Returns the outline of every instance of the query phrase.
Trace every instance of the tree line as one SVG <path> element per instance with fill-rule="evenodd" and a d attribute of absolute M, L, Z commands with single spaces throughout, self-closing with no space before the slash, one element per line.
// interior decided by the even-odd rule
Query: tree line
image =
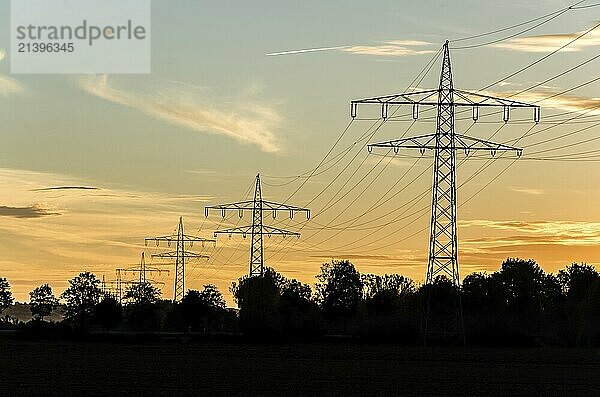
<path fill-rule="evenodd" d="M 213 285 L 207 284 L 200 290 L 188 290 L 180 303 L 161 299 L 160 290 L 148 282 L 134 283 L 127 288 L 121 303 L 114 295 L 103 293 L 99 279 L 91 273 L 84 272 L 69 280 L 69 286 L 57 299 L 48 283 L 31 290 L 29 306 L 33 319 L 27 324 L 8 325 L 5 318 L 3 326 L 27 330 L 42 329 L 48 332 L 58 329 L 62 332 L 115 331 L 149 333 L 163 331 L 183 332 L 192 335 L 242 334 L 252 338 L 283 339 L 317 339 L 326 336 L 356 337 L 368 341 L 392 341 L 398 343 L 417 344 L 423 326 L 424 308 L 433 295 L 438 301 L 460 298 L 467 343 L 490 345 L 557 345 L 600 346 L 600 273 L 591 265 L 574 263 L 554 274 L 546 273 L 535 261 L 509 258 L 493 273 L 472 273 L 465 277 L 458 292 L 447 278 L 439 276 L 429 285 L 417 285 L 410 279 L 398 274 L 377 275 L 360 273 L 350 261 L 333 261 L 322 265 L 314 287 L 284 276 L 268 267 L 262 277 L 243 276 L 229 287 L 239 310 L 227 309 L 222 293 Z M 13 303 L 8 281 L 0 277 L 0 314 Z M 65 319 L 59 323 L 50 323 L 43 320 L 59 307 Z"/>

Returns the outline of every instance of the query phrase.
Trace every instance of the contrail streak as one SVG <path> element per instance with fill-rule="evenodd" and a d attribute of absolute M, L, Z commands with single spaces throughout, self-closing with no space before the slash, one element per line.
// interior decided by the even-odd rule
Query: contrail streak
<path fill-rule="evenodd" d="M 265 54 L 268 56 L 271 56 L 286 55 L 304 53 L 313 52 L 326 51 L 333 50 L 342 49 L 350 47 L 351 46 L 336 46 L 334 47 L 325 47 L 319 48 L 303 49 L 286 51 L 269 53 Z"/>

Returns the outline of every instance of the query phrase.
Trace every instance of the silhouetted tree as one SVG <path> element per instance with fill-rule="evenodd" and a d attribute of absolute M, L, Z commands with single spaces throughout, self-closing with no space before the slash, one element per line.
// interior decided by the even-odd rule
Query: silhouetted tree
<path fill-rule="evenodd" d="M 94 313 L 94 320 L 96 324 L 100 325 L 104 328 L 108 330 L 112 329 L 119 325 L 122 321 L 123 316 L 122 313 L 122 307 L 120 303 L 114 298 L 110 296 L 106 296 L 95 306 Z"/>
<path fill-rule="evenodd" d="M 160 309 L 158 305 L 160 294 L 160 290 L 148 282 L 142 282 L 131 285 L 126 291 L 124 298 L 128 300 L 126 307 L 127 318 L 129 325 L 138 330 L 153 331 L 160 328 Z"/>
<path fill-rule="evenodd" d="M 195 330 L 200 330 L 208 331 L 211 321 L 213 321 L 225 311 L 226 303 L 222 295 L 215 285 L 207 284 L 201 291 L 193 290 L 188 290 L 186 294 L 179 305 L 181 310 L 183 325 L 189 327 Z"/>
<path fill-rule="evenodd" d="M 321 265 L 320 273 L 316 277 L 318 281 L 316 285 L 317 295 L 321 306 L 326 314 L 332 316 L 348 316 L 356 312 L 357 307 L 362 295 L 362 290 L 363 286 L 360 274 L 356 269 L 353 264 L 346 260 L 338 261 L 334 261 Z"/>
<path fill-rule="evenodd" d="M 463 306 L 466 308 L 470 308 L 478 311 L 482 308 L 486 310 L 489 310 L 496 295 L 492 283 L 491 277 L 484 273 L 473 273 L 466 276 L 463 280 L 462 286 L 463 298 Z"/>
<path fill-rule="evenodd" d="M 392 338 L 407 343 L 417 338 L 419 327 L 418 318 L 419 310 L 415 300 L 415 286 L 413 281 L 403 276 L 396 274 L 377 275 L 365 273 L 362 277 L 363 285 L 363 298 L 365 310 L 362 331 L 372 337 L 383 337 Z"/>
<path fill-rule="evenodd" d="M 54 295 L 51 288 L 48 284 L 43 284 L 29 293 L 30 297 L 29 308 L 34 319 L 43 321 L 44 317 L 51 315 L 53 311 L 59 304 L 58 299 Z"/>
<path fill-rule="evenodd" d="M 589 344 L 595 339 L 598 339 L 600 335 L 600 320 L 598 317 L 600 313 L 600 275 L 593 267 L 586 264 L 578 264 L 574 263 L 559 272 L 557 277 L 566 299 L 565 305 L 568 321 L 569 333 L 579 347 L 582 343 Z"/>
<path fill-rule="evenodd" d="M 145 281 L 147 282 L 142 282 L 133 284 L 128 287 L 125 292 L 124 299 L 129 300 L 132 304 L 136 305 L 147 304 L 152 304 L 157 302 L 160 298 L 161 293 L 159 289 L 155 287 L 149 282 Z"/>
<path fill-rule="evenodd" d="M 206 284 L 203 288 L 198 294 L 200 299 L 207 308 L 214 310 L 221 310 L 226 308 L 226 304 L 225 300 L 223 296 L 216 286 L 212 284 Z"/>
<path fill-rule="evenodd" d="M 366 302 L 368 310 L 372 313 L 377 313 L 392 312 L 396 310 L 405 303 L 406 298 L 415 292 L 414 281 L 397 274 L 387 274 L 382 276 L 371 274 L 362 275 L 363 291 L 363 297 Z"/>
<path fill-rule="evenodd" d="M 278 309 L 280 297 L 280 290 L 285 281 L 284 277 L 270 268 L 266 268 L 263 276 L 257 276 L 251 277 L 246 275 L 239 279 L 237 283 L 232 283 L 230 290 L 240 310 L 240 327 L 243 332 L 249 334 L 257 334 L 266 335 L 281 332 L 281 324 Z"/>
<path fill-rule="evenodd" d="M 83 272 L 69 281 L 69 287 L 61 294 L 61 298 L 66 301 L 65 312 L 64 312 L 66 320 L 75 321 L 82 330 L 87 326 L 88 319 L 93 313 L 93 309 L 100 299 L 102 292 L 99 287 L 100 281 L 95 275 L 89 272 Z"/>
<path fill-rule="evenodd" d="M 479 343 L 484 343 L 487 341 L 499 341 L 506 337 L 507 329 L 507 313 L 506 300 L 502 284 L 497 277 L 493 277 L 484 273 L 472 273 L 465 277 L 462 284 L 462 303 L 467 340 Z"/>
<path fill-rule="evenodd" d="M 510 258 L 503 262 L 499 272 L 495 273 L 492 277 L 501 283 L 506 303 L 509 308 L 517 310 L 544 309 L 548 307 L 550 303 L 560 295 L 560 288 L 558 283 L 553 275 L 546 275 L 543 270 L 535 261 Z"/>
<path fill-rule="evenodd" d="M 463 343 L 462 336 L 462 332 L 464 323 L 460 315 L 460 309 L 461 305 L 460 296 L 460 291 L 446 275 L 437 275 L 430 284 L 426 284 L 421 286 L 418 291 L 418 296 L 419 304 L 422 308 L 422 313 L 426 315 L 422 320 L 421 327 L 426 333 L 426 343 L 431 344 L 443 343 L 458 344 Z"/>
<path fill-rule="evenodd" d="M 296 307 L 306 307 L 311 304 L 312 291 L 310 286 L 299 281 L 295 279 L 286 280 L 280 285 L 281 299 L 285 301 L 285 305 Z"/>
<path fill-rule="evenodd" d="M 280 286 L 279 312 L 281 321 L 282 329 L 285 335 L 296 337 L 300 336 L 305 337 L 321 333 L 321 324 L 320 311 L 318 305 L 312 298 L 312 291 L 310 286 L 295 279 L 285 279 Z"/>
<path fill-rule="evenodd" d="M 546 274 L 536 261 L 510 258 L 503 262 L 499 271 L 489 275 L 477 273 L 466 277 L 462 286 L 465 315 L 466 331 L 480 341 L 487 339 L 509 343 L 530 343 L 536 339 L 543 338 L 549 340 L 557 338 L 560 329 L 562 297 L 560 286 L 556 277 L 551 274 Z"/>
<path fill-rule="evenodd" d="M 14 301 L 11 290 L 10 291 L 10 286 L 6 278 L 0 278 L 0 314 L 6 309 L 12 305 Z"/>

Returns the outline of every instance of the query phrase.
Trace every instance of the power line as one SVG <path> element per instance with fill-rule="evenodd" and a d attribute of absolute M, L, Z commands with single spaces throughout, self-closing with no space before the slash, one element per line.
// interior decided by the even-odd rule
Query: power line
<path fill-rule="evenodd" d="M 517 24 L 487 32 L 470 36 L 464 37 L 457 39 L 450 40 L 450 43 L 464 41 L 487 36 L 499 33 L 529 24 L 552 16 L 552 15 L 573 9 L 586 8 L 584 7 L 575 7 L 579 4 L 587 0 L 582 0 L 568 7 L 554 11 L 539 17 L 523 22 Z"/>
<path fill-rule="evenodd" d="M 501 42 L 521 35 L 537 28 L 538 27 L 543 25 L 557 18 L 565 13 L 571 9 L 568 8 L 554 15 L 543 21 L 538 23 L 533 26 L 511 35 L 484 43 L 469 45 L 462 46 L 452 47 L 452 50 L 471 49 L 485 46 Z M 582 0 L 582 2 L 586 0 Z"/>
<path fill-rule="evenodd" d="M 600 22 L 576 37 L 560 47 L 554 50 L 533 62 L 521 68 L 514 72 L 493 83 L 489 84 L 478 91 L 485 90 L 499 83 L 515 76 L 523 72 L 540 63 L 562 50 L 575 42 L 588 34 L 592 31 L 599 27 L 600 27 Z"/>
<path fill-rule="evenodd" d="M 549 54 L 526 67 L 521 69 L 521 70 L 516 72 L 493 84 L 492 85 L 496 84 L 517 74 L 531 67 L 545 59 L 569 45 L 576 41 L 578 39 L 584 36 L 587 32 L 586 32 L 557 50 Z M 579 67 L 586 63 L 591 62 L 591 60 L 596 59 L 596 57 L 592 59 L 578 66 L 574 67 L 567 71 L 565 71 L 551 79 L 546 80 L 546 82 L 564 75 L 570 71 L 574 70 Z M 530 89 L 537 87 L 545 83 L 543 82 L 535 85 L 529 88 Z M 484 88 L 481 90 L 491 87 L 489 86 Z M 588 32 L 592 30 L 595 28 L 591 28 Z M 558 94 L 553 97 L 560 95 Z M 572 90 L 577 88 L 573 88 Z M 524 92 L 525 90 L 521 91 Z"/>

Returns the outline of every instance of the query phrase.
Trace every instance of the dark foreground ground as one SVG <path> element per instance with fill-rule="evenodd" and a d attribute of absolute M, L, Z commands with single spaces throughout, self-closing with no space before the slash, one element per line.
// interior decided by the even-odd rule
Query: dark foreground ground
<path fill-rule="evenodd" d="M 0 396 L 34 395 L 39 396 L 143 396 L 214 395 L 239 396 L 254 395 L 293 396 L 330 395 L 340 396 L 359 395 L 498 395 L 506 396 L 539 395 L 600 395 L 600 350 L 554 349 L 421 348 L 390 345 L 360 345 L 343 343 L 259 345 L 212 342 L 184 344 L 176 343 L 138 344 L 58 342 L 32 342 L 0 337 Z"/>

